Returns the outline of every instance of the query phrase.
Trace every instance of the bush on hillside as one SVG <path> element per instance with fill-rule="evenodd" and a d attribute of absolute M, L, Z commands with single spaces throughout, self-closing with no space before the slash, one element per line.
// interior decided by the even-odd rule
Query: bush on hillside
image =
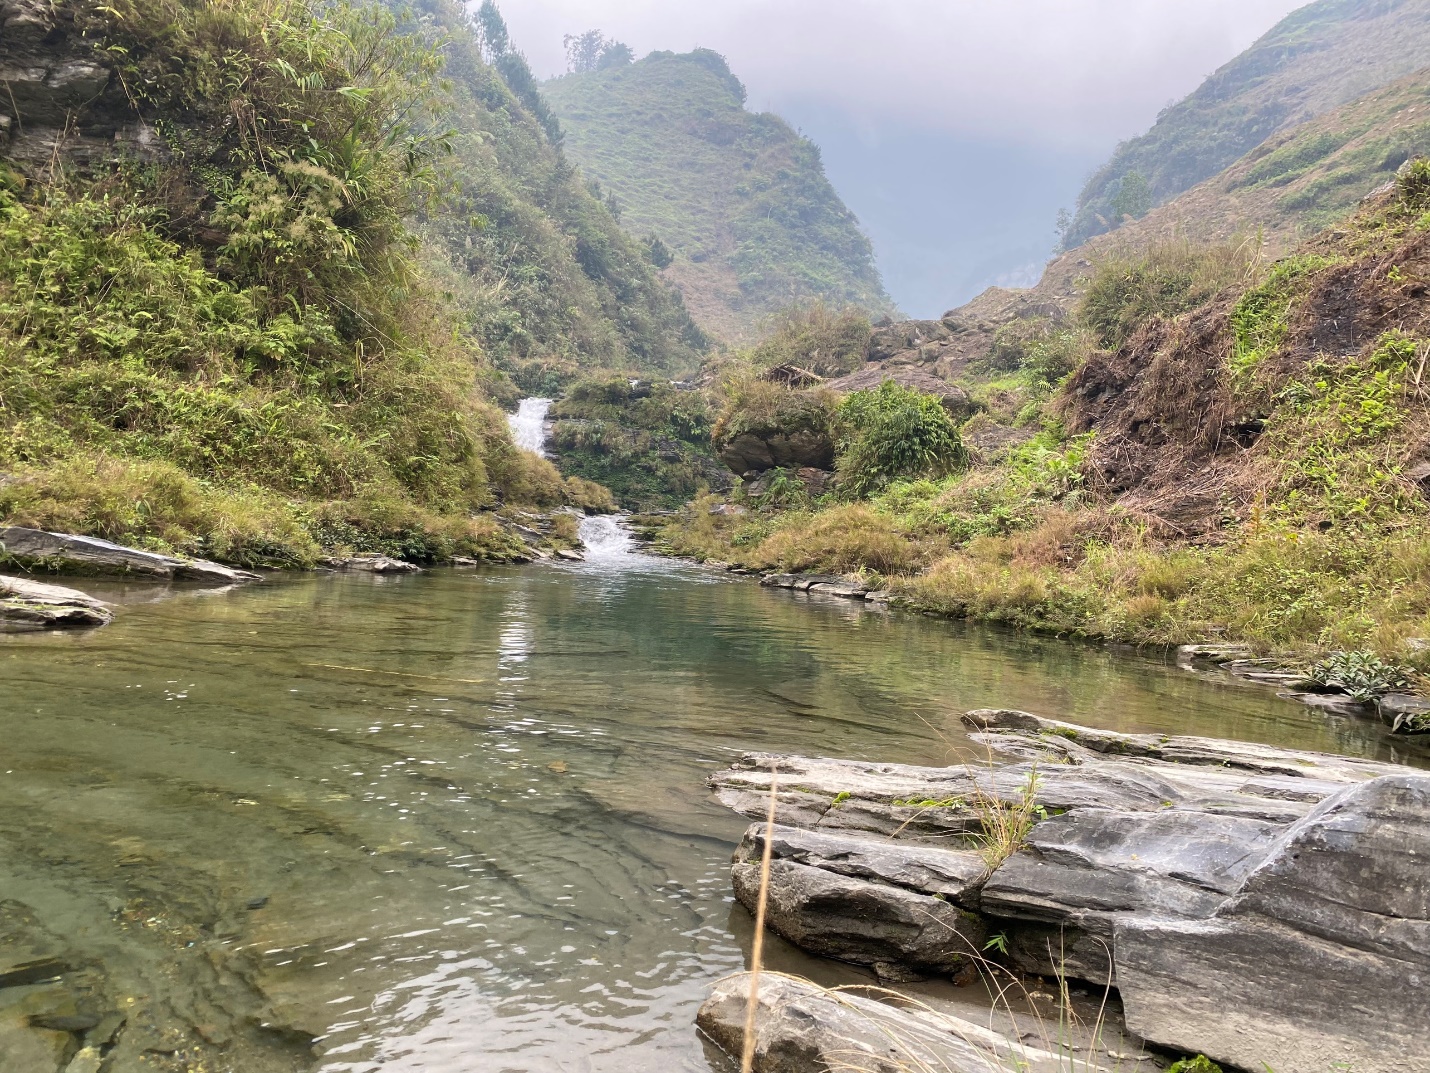
<path fill-rule="evenodd" d="M 1170 317 L 1191 310 L 1228 285 L 1247 279 L 1255 264 L 1256 250 L 1248 244 L 1196 246 L 1184 241 L 1156 244 L 1141 257 L 1113 256 L 1097 267 L 1085 292 L 1080 311 L 1081 322 L 1094 333 L 1098 345 L 1113 351 L 1126 342 L 1141 326 L 1156 317 Z"/>
<path fill-rule="evenodd" d="M 772 329 L 765 339 L 749 351 L 749 358 L 757 366 L 764 369 L 790 364 L 824 377 L 834 377 L 855 371 L 864 364 L 872 328 L 865 313 L 850 309 L 835 311 L 823 303 L 814 304 L 789 310 L 772 319 Z"/>
<path fill-rule="evenodd" d="M 839 436 L 837 466 L 841 491 L 854 498 L 864 498 L 898 479 L 943 475 L 965 466 L 968 458 L 957 429 L 938 398 L 904 387 L 887 379 L 876 389 L 850 393 L 838 405 Z"/>

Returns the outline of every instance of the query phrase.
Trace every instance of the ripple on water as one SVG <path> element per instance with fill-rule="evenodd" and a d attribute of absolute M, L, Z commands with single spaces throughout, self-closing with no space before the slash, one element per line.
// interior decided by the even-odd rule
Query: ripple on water
<path fill-rule="evenodd" d="M 1150 660 L 766 590 L 718 573 L 639 556 L 603 523 L 587 562 L 522 570 L 434 571 L 400 579 L 296 578 L 209 596 L 125 603 L 113 626 L 85 636 L 0 638 L 6 688 L 0 715 L 0 893 L 31 908 L 49 934 L 101 968 L 109 994 L 139 997 L 133 1018 L 198 1046 L 200 1029 L 247 1073 L 286 1073 L 304 1066 L 290 1043 L 253 1027 L 262 1019 L 322 1038 L 319 1069 L 632 1073 L 707 1070 L 692 1014 L 711 981 L 742 966 L 749 918 L 730 902 L 727 859 L 744 823 L 711 801 L 702 786 L 708 772 L 749 747 L 941 764 L 966 744 L 957 716 L 972 706 L 1018 706 L 1124 730 L 1196 732 L 1391 758 L 1393 748 L 1373 725 L 1199 679 Z"/>

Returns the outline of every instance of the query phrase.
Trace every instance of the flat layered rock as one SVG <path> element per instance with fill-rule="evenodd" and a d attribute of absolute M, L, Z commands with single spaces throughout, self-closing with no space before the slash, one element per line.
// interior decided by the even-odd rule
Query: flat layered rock
<path fill-rule="evenodd" d="M 0 526 L 0 550 L 6 558 L 23 564 L 67 573 L 97 575 L 127 575 L 167 580 L 199 581 L 229 584 L 262 580 L 260 575 L 204 560 L 186 559 L 127 547 L 94 537 L 57 533 L 12 526 Z"/>
<path fill-rule="evenodd" d="M 981 917 L 958 904 L 976 890 L 986 870 L 978 854 L 921 847 L 902 854 L 898 846 L 776 827 L 771 840 L 772 856 L 765 920 L 772 929 L 805 950 L 874 968 L 883 980 L 914 979 L 926 974 L 954 974 L 980 957 L 987 934 Z M 736 852 L 731 877 L 737 899 L 753 912 L 758 898 L 765 830 L 752 825 Z"/>
<path fill-rule="evenodd" d="M 324 564 L 334 569 L 382 575 L 411 573 L 420 571 L 420 567 L 413 563 L 383 555 L 363 555 L 343 558 L 329 558 Z"/>
<path fill-rule="evenodd" d="M 1147 915 L 1119 919 L 1114 942 L 1118 982 L 1130 1026 L 1165 1046 L 1204 1053 L 1220 1062 L 1252 1070 L 1268 1064 L 1280 1073 L 1322 1073 L 1329 1068 L 1415 1073 L 1426 1069 L 1423 1041 L 1430 1033 L 1430 886 L 1425 869 L 1430 858 L 1430 776 L 1402 773 L 1343 790 L 1285 832 L 1263 862 L 1210 919 L 1190 921 Z"/>
<path fill-rule="evenodd" d="M 755 1022 L 754 1070 L 758 1073 L 823 1073 L 828 1070 L 856 1070 L 860 1073 L 907 1073 L 911 1070 L 936 1070 L 940 1073 L 1006 1073 L 1013 1068 L 1032 1073 L 1056 1073 L 1068 1067 L 1064 1057 L 949 1013 L 898 1008 L 847 990 L 830 991 L 796 978 L 765 973 L 760 975 Z M 743 1049 L 750 979 L 747 973 L 720 982 L 698 1012 L 697 1024 L 708 1040 L 737 1060 Z M 1104 1073 L 1104 1065 L 1080 1057 L 1078 1068 L 1086 1073 Z"/>
<path fill-rule="evenodd" d="M 26 578 L 0 577 L 0 627 L 20 630 L 97 627 L 111 622 L 112 614 L 102 602 L 78 590 L 31 580 Z"/>

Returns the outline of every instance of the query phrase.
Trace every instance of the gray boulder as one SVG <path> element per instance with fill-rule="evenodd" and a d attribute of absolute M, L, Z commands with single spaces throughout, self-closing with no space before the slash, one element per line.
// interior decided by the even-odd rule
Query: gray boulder
<path fill-rule="evenodd" d="M 1074 1067 L 1081 1073 L 1106 1073 L 1113 1069 L 1127 1069 L 1128 1051 L 1139 1064 L 1145 1059 L 1139 1040 L 1123 1038 L 1108 1026 L 1095 1033 L 1077 1025 L 1047 1025 L 1036 1015 L 1016 1017 L 1004 1011 L 912 1003 L 899 1007 L 849 989 L 830 990 L 793 977 L 763 973 L 759 977 L 754 1028 L 754 1073 L 909 1073 L 916 1070 L 931 1073 L 1064 1073 Z M 697 1013 L 697 1025 L 709 1041 L 737 1062 L 743 1050 L 750 984 L 747 972 L 720 981 Z"/>
<path fill-rule="evenodd" d="M 774 831 L 766 914 L 768 926 L 804 950 L 875 968 L 882 979 L 911 979 L 926 974 L 953 974 L 980 957 L 987 935 L 981 918 L 959 905 L 981 882 L 985 869 L 978 854 L 921 847 L 909 848 L 779 827 Z M 753 825 L 735 853 L 732 878 L 736 898 L 753 912 L 758 901 L 764 826 Z"/>
<path fill-rule="evenodd" d="M 374 554 L 340 558 L 328 558 L 323 564 L 335 569 L 380 575 L 418 572 L 421 568 L 413 563 L 383 555 Z"/>
<path fill-rule="evenodd" d="M 260 575 L 204 560 L 186 559 L 127 547 L 94 537 L 56 533 L 14 526 L 0 526 L 0 552 L 6 559 L 67 573 L 94 575 L 125 575 L 168 580 L 199 581 L 229 584 L 262 580 Z"/>
<path fill-rule="evenodd" d="M 21 578 L 0 576 L 0 628 L 28 630 L 103 626 L 112 620 L 112 614 L 103 603 L 77 590 Z"/>
<path fill-rule="evenodd" d="M 1048 975 L 1059 971 L 1100 984 L 1112 983 L 1111 952 L 1116 919 L 1130 911 L 1179 918 L 1204 918 L 1214 913 L 1270 848 L 1283 827 L 1265 821 L 1171 809 L 1155 813 L 1084 809 L 1047 819 L 1033 826 L 1024 849 L 1008 858 L 982 885 L 979 904 L 986 915 L 1001 919 L 994 926 L 1015 938 L 1009 955 L 1022 970 Z"/>
<path fill-rule="evenodd" d="M 1202 1052 L 1218 1061 L 1251 1070 L 1269 1064 L 1279 1073 L 1321 1073 L 1333 1067 L 1391 1073 L 1422 1073 L 1427 1068 L 1423 1044 L 1430 1028 L 1430 888 L 1425 865 L 1430 858 L 1430 776 L 1402 773 L 1343 790 L 1286 831 L 1237 893 L 1207 919 L 1190 921 L 1145 915 L 1118 920 L 1114 938 L 1117 978 L 1130 1027 L 1164 1046 Z"/>

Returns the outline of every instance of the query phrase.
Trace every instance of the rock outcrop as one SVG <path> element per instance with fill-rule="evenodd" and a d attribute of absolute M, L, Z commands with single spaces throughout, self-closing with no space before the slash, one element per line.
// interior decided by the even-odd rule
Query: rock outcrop
<path fill-rule="evenodd" d="M 1033 1073 L 1057 1073 L 1068 1068 L 1066 1056 L 1017 1038 L 1016 1032 L 1001 1033 L 950 1012 L 898 1008 L 848 990 L 830 991 L 788 976 L 761 974 L 757 995 L 754 1066 L 755 1073 L 811 1073 L 832 1070 L 857 1070 L 861 1073 L 907 1073 L 911 1070 L 936 1070 L 951 1073 L 1007 1073 L 1011 1068 Z M 717 1046 L 731 1056 L 742 1053 L 750 980 L 746 973 L 719 982 L 696 1016 L 699 1028 Z M 1102 1073 L 1118 1063 L 1079 1057 L 1077 1068 L 1085 1073 Z"/>
<path fill-rule="evenodd" d="M 970 415 L 973 408 L 971 398 L 964 389 L 918 368 L 904 365 L 885 365 L 870 363 L 859 371 L 826 383 L 825 387 L 835 392 L 844 393 L 875 389 L 888 380 L 901 386 L 935 396 L 952 415 L 959 417 Z"/>
<path fill-rule="evenodd" d="M 0 629 L 29 630 L 103 626 L 112 620 L 112 614 L 102 602 L 78 590 L 34 581 L 29 579 L 0 576 Z"/>
<path fill-rule="evenodd" d="M 165 580 L 192 581 L 229 584 L 262 580 L 260 575 L 205 560 L 187 559 L 126 547 L 95 537 L 56 533 L 14 526 L 0 526 L 0 557 L 26 565 L 73 574 L 100 575 L 127 575 Z"/>
<path fill-rule="evenodd" d="M 1004 964 L 1025 972 L 1067 976 L 1119 988 L 1131 1030 L 1156 1043 L 1250 1070 L 1268 1061 L 1279 1073 L 1323 1073 L 1329 1060 L 1394 1073 L 1424 1068 L 1418 1050 L 1405 1044 L 1430 1032 L 1430 1010 L 1419 996 L 1430 975 L 1430 777 L 1395 765 L 1214 739 L 1100 731 L 1019 712 L 984 709 L 965 716 L 974 737 L 1008 762 L 945 769 L 751 753 L 709 780 L 722 802 L 753 819 L 763 816 L 772 777 L 778 788 L 767 918 L 772 929 L 809 951 L 872 967 L 885 979 L 953 973 L 982 954 L 986 935 L 999 935 Z M 756 823 L 737 850 L 731 878 L 739 901 L 754 906 L 766 830 Z M 992 853 L 984 826 L 989 817 L 1020 807 L 1032 822 L 1015 853 Z"/>

